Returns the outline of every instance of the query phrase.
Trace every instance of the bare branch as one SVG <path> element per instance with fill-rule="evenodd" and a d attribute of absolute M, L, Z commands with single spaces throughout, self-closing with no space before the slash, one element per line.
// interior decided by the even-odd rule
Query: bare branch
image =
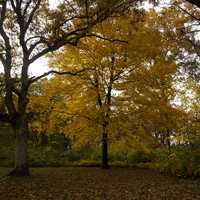
<path fill-rule="evenodd" d="M 29 63 L 32 63 L 39 58 L 46 54 L 50 52 L 53 52 L 57 50 L 67 44 L 69 44 L 75 46 L 76 46 L 78 42 L 82 37 L 86 36 L 87 33 L 89 28 L 87 27 L 82 27 L 84 28 L 76 29 L 76 30 L 69 33 L 65 35 L 62 35 L 64 36 L 57 39 L 57 40 L 52 43 L 49 44 L 47 48 L 43 49 L 43 50 L 32 57 L 29 61 Z"/>
<path fill-rule="evenodd" d="M 189 12 L 185 9 L 180 6 L 176 3 L 173 4 L 173 5 L 178 8 L 189 16 L 198 21 L 200 21 L 200 18 L 196 17 L 196 16 Z"/>
<path fill-rule="evenodd" d="M 4 22 L 7 8 L 7 0 L 3 0 L 2 3 L 1 14 L 0 23 L 1 27 L 3 24 L 3 20 Z"/>
<path fill-rule="evenodd" d="M 12 8 L 14 9 L 12 10 L 16 10 L 16 6 L 14 1 L 12 0 L 10 0 Z"/>
<path fill-rule="evenodd" d="M 37 0 L 35 7 L 33 8 L 29 16 L 28 20 L 26 24 L 26 29 L 28 29 L 29 25 L 32 23 L 34 15 L 35 15 L 35 13 L 38 9 L 41 3 L 41 0 Z"/>
<path fill-rule="evenodd" d="M 21 94 L 19 90 L 13 87 L 12 90 L 14 93 L 15 94 L 19 97 L 21 97 Z"/>
<path fill-rule="evenodd" d="M 33 36 L 28 38 L 27 38 L 25 42 L 26 42 L 26 44 L 30 41 L 36 39 L 41 39 L 42 36 Z"/>
<path fill-rule="evenodd" d="M 77 14 L 77 9 L 75 9 L 71 3 L 69 2 L 71 1 L 65 0 L 65 3 L 67 3 L 67 6 L 71 8 L 73 11 L 73 12 Z"/>
<path fill-rule="evenodd" d="M 33 0 L 31 0 L 27 1 L 27 2 L 23 12 L 23 16 L 24 18 L 27 13 L 28 8 L 32 1 Z"/>
<path fill-rule="evenodd" d="M 49 71 L 37 77 L 34 77 L 30 78 L 29 83 L 31 84 L 39 80 L 48 76 L 49 75 L 54 74 L 61 75 L 65 75 L 76 76 L 88 70 L 92 70 L 92 68 L 86 68 L 76 71 L 72 72 L 74 71 L 66 71 L 62 72 L 54 70 Z"/>
<path fill-rule="evenodd" d="M 30 46 L 28 50 L 28 54 L 30 57 L 31 54 L 38 45 L 43 44 L 47 44 L 48 45 L 47 39 L 46 39 L 42 37 L 37 37 L 40 38 L 40 39 L 33 44 L 31 45 Z"/>
<path fill-rule="evenodd" d="M 87 33 L 87 37 L 94 37 L 104 40 L 112 42 L 117 42 L 124 43 L 128 44 L 128 41 L 124 40 L 118 39 L 107 38 L 98 34 L 92 33 L 88 34 Z"/>
<path fill-rule="evenodd" d="M 113 80 L 116 81 L 122 78 L 127 76 L 128 75 L 133 71 L 135 70 L 135 67 L 132 68 L 128 70 L 123 69 L 119 71 L 119 72 L 115 74 Z"/>

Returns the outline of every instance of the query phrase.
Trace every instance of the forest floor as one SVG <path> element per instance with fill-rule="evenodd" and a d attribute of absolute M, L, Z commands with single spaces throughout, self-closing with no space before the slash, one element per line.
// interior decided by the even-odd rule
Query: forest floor
<path fill-rule="evenodd" d="M 31 177 L 25 178 L 0 178 L 0 200 L 195 200 L 200 200 L 200 181 L 179 179 L 174 177 L 163 176 L 157 172 L 150 170 L 130 168 L 112 168 L 105 170 L 99 168 L 73 167 L 69 167 L 65 168 L 39 168 L 31 169 Z M 0 175 L 6 172 L 6 169 L 0 168 Z"/>

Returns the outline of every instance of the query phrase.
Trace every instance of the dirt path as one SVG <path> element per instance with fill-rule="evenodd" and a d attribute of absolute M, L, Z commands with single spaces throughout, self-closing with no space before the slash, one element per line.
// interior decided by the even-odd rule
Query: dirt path
<path fill-rule="evenodd" d="M 0 182 L 0 200 L 79 200 L 195 200 L 200 200 L 200 186 L 197 181 L 184 180 L 163 176 L 156 172 L 148 170 L 138 169 L 112 168 L 108 170 L 104 170 L 96 168 L 46 168 L 42 169 L 32 169 L 32 178 L 10 178 Z"/>

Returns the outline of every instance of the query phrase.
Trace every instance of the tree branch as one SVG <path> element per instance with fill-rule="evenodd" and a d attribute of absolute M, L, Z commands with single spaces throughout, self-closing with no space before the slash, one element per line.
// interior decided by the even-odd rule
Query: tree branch
<path fill-rule="evenodd" d="M 27 1 L 27 2 L 24 9 L 23 14 L 23 16 L 24 18 L 27 13 L 28 8 L 32 1 L 33 0 L 31 0 Z"/>
<path fill-rule="evenodd" d="M 41 51 L 35 55 L 29 60 L 30 64 L 32 63 L 39 58 L 46 54 L 50 52 L 53 52 L 57 50 L 67 44 L 76 45 L 77 45 L 78 41 L 87 34 L 89 28 L 87 27 L 82 27 L 84 28 L 77 29 L 57 39 L 52 43 L 49 44 L 48 47 L 45 48 Z"/>
<path fill-rule="evenodd" d="M 15 94 L 19 97 L 21 97 L 21 94 L 19 90 L 14 87 L 12 87 L 12 90 L 14 93 Z"/>
<path fill-rule="evenodd" d="M 189 12 L 185 9 L 180 6 L 176 3 L 172 4 L 176 7 L 178 7 L 178 8 L 189 16 L 198 21 L 200 21 L 200 18 L 197 17 Z"/>
<path fill-rule="evenodd" d="M 30 85 L 31 84 L 39 80 L 48 76 L 49 75 L 53 74 L 62 75 L 66 75 L 75 76 L 80 74 L 88 70 L 90 70 L 93 68 L 86 68 L 73 72 L 67 71 L 61 72 L 53 70 L 47 72 L 37 77 L 31 77 L 29 81 Z"/>
<path fill-rule="evenodd" d="M 33 20 L 33 18 L 35 14 L 35 13 L 38 9 L 41 3 L 41 0 L 37 0 L 35 7 L 33 8 L 29 16 L 28 20 L 26 24 L 26 31 Z M 29 8 L 30 3 L 28 6 Z"/>
<path fill-rule="evenodd" d="M 104 40 L 112 42 L 117 42 L 124 43 L 128 44 L 128 41 L 119 39 L 115 39 L 107 38 L 98 34 L 92 33 L 88 34 L 87 33 L 86 37 L 94 37 Z"/>

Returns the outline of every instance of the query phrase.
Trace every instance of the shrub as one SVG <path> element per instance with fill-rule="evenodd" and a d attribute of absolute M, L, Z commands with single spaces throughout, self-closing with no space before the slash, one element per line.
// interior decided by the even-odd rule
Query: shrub
<path fill-rule="evenodd" d="M 133 164 L 142 163 L 151 162 L 153 159 L 153 154 L 150 152 L 145 151 L 141 150 L 137 150 L 139 151 L 134 151 L 130 152 L 127 156 L 127 160 L 128 164 Z"/>
<path fill-rule="evenodd" d="M 0 146 L 0 166 L 3 167 L 9 167 L 14 165 L 14 147 L 12 146 Z"/>
<path fill-rule="evenodd" d="M 62 158 L 67 161 L 73 162 L 78 161 L 80 161 L 81 157 L 81 154 L 79 152 L 73 151 L 69 150 L 71 151 L 66 151 L 62 153 Z"/>
<path fill-rule="evenodd" d="M 161 170 L 161 172 L 172 175 L 174 175 L 185 178 L 188 177 L 199 177 L 200 175 L 200 151 L 195 151 L 185 148 L 180 148 L 182 149 L 177 149 L 172 152 L 168 157 L 164 163 L 163 167 Z"/>
<path fill-rule="evenodd" d="M 100 166 L 100 163 L 96 161 L 92 160 L 80 160 L 80 162 L 78 164 L 81 166 L 88 166 L 86 167 L 95 166 Z"/>

